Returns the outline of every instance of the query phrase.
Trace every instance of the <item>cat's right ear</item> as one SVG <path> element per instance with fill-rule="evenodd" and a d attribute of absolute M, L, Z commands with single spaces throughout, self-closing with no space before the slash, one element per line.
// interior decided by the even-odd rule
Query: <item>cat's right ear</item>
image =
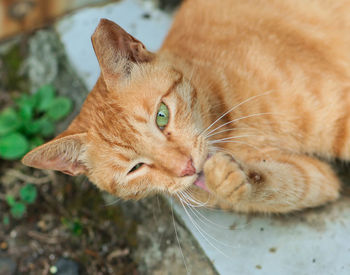
<path fill-rule="evenodd" d="M 96 55 L 101 69 L 102 75 L 107 85 L 107 86 L 114 85 L 114 81 L 121 77 L 126 76 L 130 73 L 130 68 L 136 64 L 147 62 L 149 62 L 154 58 L 154 54 L 148 51 L 141 42 L 129 34 L 123 29 L 112 21 L 105 19 L 101 19 L 100 22 L 91 38 L 94 49 Z"/>
<path fill-rule="evenodd" d="M 55 139 L 34 149 L 25 155 L 22 160 L 22 163 L 28 166 L 41 169 L 57 170 L 67 174 L 75 176 L 81 174 L 87 174 L 87 167 L 85 166 L 86 160 L 84 160 L 84 154 L 86 143 L 86 133 L 70 135 L 63 137 Z"/>

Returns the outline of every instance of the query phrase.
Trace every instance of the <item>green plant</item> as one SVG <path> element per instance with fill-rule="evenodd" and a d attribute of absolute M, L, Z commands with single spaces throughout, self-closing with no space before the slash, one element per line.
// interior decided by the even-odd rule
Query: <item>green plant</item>
<path fill-rule="evenodd" d="M 71 110 L 72 102 L 69 98 L 56 96 L 53 86 L 49 85 L 42 86 L 34 95 L 22 94 L 15 102 L 15 106 L 4 109 L 0 114 L 0 157 L 9 160 L 19 159 L 30 150 L 44 143 L 44 138 L 48 138 L 54 134 L 56 122 L 68 115 Z"/>
<path fill-rule="evenodd" d="M 10 195 L 7 195 L 6 198 L 7 203 L 10 207 L 10 211 L 11 215 L 15 218 L 22 218 L 26 211 L 27 207 L 27 205 L 32 203 L 36 200 L 37 194 L 37 187 L 32 184 L 27 184 L 22 187 L 21 188 L 19 192 L 19 198 L 17 201 L 14 196 Z"/>
<path fill-rule="evenodd" d="M 76 218 L 74 219 L 70 219 L 63 217 L 61 220 L 62 224 L 75 236 L 80 236 L 83 232 L 83 226 L 81 222 Z"/>

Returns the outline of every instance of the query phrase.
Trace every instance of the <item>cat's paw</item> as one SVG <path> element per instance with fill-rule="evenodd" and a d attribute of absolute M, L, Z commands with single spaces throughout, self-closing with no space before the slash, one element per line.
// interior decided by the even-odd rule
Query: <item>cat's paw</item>
<path fill-rule="evenodd" d="M 236 202 L 243 197 L 249 191 L 251 187 L 246 175 L 234 158 L 231 155 L 219 152 L 221 153 L 217 153 L 206 162 L 204 166 L 204 171 L 206 183 L 209 190 L 220 198 L 232 202 Z"/>

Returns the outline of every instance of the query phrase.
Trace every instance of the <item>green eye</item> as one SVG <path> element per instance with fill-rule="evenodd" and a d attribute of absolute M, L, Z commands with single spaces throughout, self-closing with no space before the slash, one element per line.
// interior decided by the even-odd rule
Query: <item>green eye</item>
<path fill-rule="evenodd" d="M 163 103 L 161 103 L 158 110 L 156 120 L 157 125 L 161 130 L 165 128 L 165 127 L 168 123 L 169 119 L 169 111 L 167 106 Z"/>
<path fill-rule="evenodd" d="M 140 168 L 142 168 L 140 167 L 144 164 L 143 163 L 139 163 L 133 167 L 128 173 L 128 174 L 133 172 Z"/>

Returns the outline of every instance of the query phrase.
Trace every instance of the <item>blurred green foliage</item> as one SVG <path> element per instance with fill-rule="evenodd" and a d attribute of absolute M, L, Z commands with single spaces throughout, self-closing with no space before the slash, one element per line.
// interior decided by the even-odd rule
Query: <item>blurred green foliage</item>
<path fill-rule="evenodd" d="M 6 198 L 7 203 L 10 207 L 10 212 L 12 216 L 13 217 L 19 219 L 17 218 L 22 218 L 26 211 L 27 205 L 32 203 L 35 202 L 37 195 L 37 187 L 32 184 L 27 184 L 24 186 L 22 186 L 19 192 L 19 197 L 17 200 L 14 196 L 10 195 L 7 195 Z M 8 220 L 6 221 L 4 220 L 5 225 L 10 221 Z"/>
<path fill-rule="evenodd" d="M 49 85 L 42 86 L 34 95 L 22 94 L 15 102 L 15 106 L 4 109 L 0 114 L 0 158 L 11 160 L 19 159 L 32 149 L 44 143 L 44 139 L 52 136 L 55 131 L 55 123 L 69 114 L 72 107 L 72 101 L 67 97 L 56 96 L 53 86 Z"/>

